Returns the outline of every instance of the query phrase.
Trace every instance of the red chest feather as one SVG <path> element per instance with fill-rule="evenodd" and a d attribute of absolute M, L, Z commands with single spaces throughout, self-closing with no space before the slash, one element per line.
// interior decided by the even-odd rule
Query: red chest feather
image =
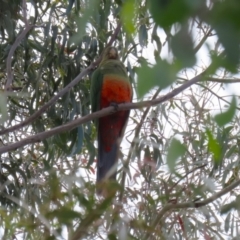
<path fill-rule="evenodd" d="M 132 92 L 131 88 L 130 83 L 125 80 L 113 75 L 108 75 L 104 77 L 103 82 L 101 94 L 101 108 L 109 106 L 110 103 L 113 102 L 118 103 L 131 102 L 132 96 Z"/>

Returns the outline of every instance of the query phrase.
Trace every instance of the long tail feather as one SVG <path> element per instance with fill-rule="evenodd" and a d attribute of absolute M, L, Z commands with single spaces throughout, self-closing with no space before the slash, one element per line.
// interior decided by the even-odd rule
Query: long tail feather
<path fill-rule="evenodd" d="M 111 146 L 111 150 L 107 152 L 105 151 L 104 150 L 103 145 L 99 140 L 99 150 L 98 154 L 97 173 L 97 183 L 106 177 L 107 177 L 111 179 L 116 180 L 116 171 L 117 165 L 118 149 L 118 145 L 119 144 L 115 143 Z"/>

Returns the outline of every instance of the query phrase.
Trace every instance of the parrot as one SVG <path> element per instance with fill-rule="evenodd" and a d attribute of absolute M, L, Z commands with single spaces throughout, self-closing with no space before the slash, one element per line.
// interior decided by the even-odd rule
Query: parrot
<path fill-rule="evenodd" d="M 91 77 L 90 97 L 92 112 L 94 112 L 110 106 L 114 106 L 117 107 L 117 104 L 132 102 L 133 91 L 125 66 L 119 59 L 118 51 L 115 47 L 109 46 L 103 52 L 102 59 L 97 69 L 93 73 Z M 125 111 L 118 111 L 112 114 L 95 120 L 95 122 L 97 133 L 98 146 L 97 169 L 97 183 L 105 179 L 116 180 L 116 169 L 112 169 L 117 165 L 120 144 L 129 116 L 130 110 Z"/>

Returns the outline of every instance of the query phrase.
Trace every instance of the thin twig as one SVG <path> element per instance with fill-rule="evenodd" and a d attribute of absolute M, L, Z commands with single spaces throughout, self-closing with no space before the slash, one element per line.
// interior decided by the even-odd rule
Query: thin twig
<path fill-rule="evenodd" d="M 88 121 L 102 117 L 116 112 L 116 107 L 111 106 L 101 110 L 74 120 L 68 123 L 54 128 L 48 131 L 42 132 L 29 137 L 22 140 L 6 146 L 0 148 L 0 154 L 22 147 L 28 144 L 33 144 L 31 143 L 39 142 L 54 135 L 71 130 Z M 136 103 L 127 103 L 119 104 L 117 111 L 135 109 L 152 106 L 162 103 L 172 98 L 180 93 L 192 85 L 202 80 L 202 79 L 205 74 L 205 71 L 179 87 L 175 89 L 171 92 L 159 98 L 147 101 Z M 83 74 L 84 71 L 88 71 L 85 69 L 75 80 L 80 78 L 79 76 Z"/>
<path fill-rule="evenodd" d="M 205 80 L 208 81 L 222 83 L 227 83 L 225 84 L 232 83 L 239 83 L 240 81 L 240 79 L 236 79 L 228 78 L 222 79 L 211 77 L 209 77 Z"/>
<path fill-rule="evenodd" d="M 240 83 L 240 79 L 238 78 L 226 78 L 222 79 L 214 77 L 211 77 L 209 76 L 204 80 L 210 82 L 215 82 L 228 84 L 233 83 Z M 182 77 L 178 77 L 179 80 L 188 81 L 188 79 Z"/>
<path fill-rule="evenodd" d="M 206 89 L 211 93 L 217 98 L 221 100 L 229 105 L 231 105 L 231 103 L 223 98 L 224 97 L 221 97 L 218 95 L 208 87 L 204 86 L 203 84 L 197 83 L 196 85 L 202 86 L 201 87 Z M 235 108 L 238 110 L 240 110 L 240 108 L 238 107 Z"/>

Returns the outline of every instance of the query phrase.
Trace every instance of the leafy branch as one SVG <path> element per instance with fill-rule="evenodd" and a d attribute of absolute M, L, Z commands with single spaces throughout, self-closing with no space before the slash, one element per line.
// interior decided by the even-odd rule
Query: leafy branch
<path fill-rule="evenodd" d="M 37 111 L 24 121 L 9 128 L 4 129 L 0 131 L 0 135 L 1 135 L 14 131 L 27 125 L 32 122 L 40 116 L 52 105 L 61 97 L 65 94 L 72 88 L 86 75 L 100 63 L 102 56 L 100 56 L 96 61 L 92 63 L 84 70 L 72 81 L 56 95 L 49 100 L 48 102 Z M 6 84 L 6 88 L 7 90 L 10 86 L 12 82 L 13 74 L 12 76 L 11 65 L 11 60 L 15 50 L 22 39 L 33 26 L 29 25 L 20 35 L 16 40 L 10 51 L 7 62 L 7 64 L 8 80 Z M 108 46 L 112 45 L 120 31 L 121 27 L 122 26 L 119 22 L 112 36 L 107 45 Z"/>
<path fill-rule="evenodd" d="M 203 72 L 180 86 L 164 96 L 154 99 L 148 101 L 144 101 L 136 103 L 127 103 L 119 104 L 117 109 L 112 106 L 108 107 L 96 112 L 87 115 L 60 126 L 54 128 L 48 131 L 42 132 L 24 139 L 20 141 L 14 143 L 0 148 L 0 154 L 19 148 L 31 143 L 39 142 L 54 135 L 74 129 L 80 125 L 89 121 L 95 119 L 111 114 L 117 111 L 135 109 L 157 105 L 166 101 L 172 98 L 191 86 L 202 80 L 205 75 L 205 72 Z M 74 81 L 80 80 L 82 75 L 86 73 L 87 69 L 85 69 Z M 42 108 L 25 121 L 19 124 L 20 125 L 24 123 L 31 118 L 35 117 L 37 113 L 39 113 Z M 58 95 L 63 92 L 64 89 L 58 93 Z M 50 104 L 50 101 L 45 105 Z M 72 82 L 67 86 L 71 85 Z M 16 127 L 17 125 L 13 126 Z M 8 130 L 10 129 L 5 129 Z"/>

